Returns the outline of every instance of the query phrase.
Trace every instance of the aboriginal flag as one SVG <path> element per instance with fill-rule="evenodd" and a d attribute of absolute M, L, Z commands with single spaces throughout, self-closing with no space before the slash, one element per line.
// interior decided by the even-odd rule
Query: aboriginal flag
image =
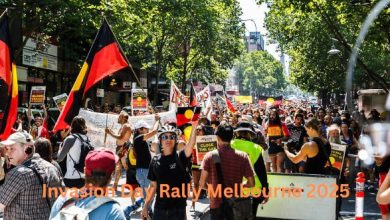
<path fill-rule="evenodd" d="M 275 106 L 281 105 L 283 100 L 283 96 L 272 97 L 266 96 L 260 96 L 259 99 L 259 105 L 261 105 L 265 103 L 274 105 Z"/>
<path fill-rule="evenodd" d="M 180 127 L 185 124 L 191 121 L 195 121 L 198 119 L 202 109 L 201 107 L 178 107 L 176 115 L 177 123 L 177 127 Z"/>
<path fill-rule="evenodd" d="M 87 93 L 94 85 L 106 77 L 114 74 L 120 70 L 129 66 L 124 55 L 121 51 L 112 31 L 106 20 L 104 20 L 90 50 L 70 93 L 61 113 L 53 129 L 54 132 L 68 128 L 73 118 L 77 116 Z"/>
<path fill-rule="evenodd" d="M 190 94 L 189 100 L 190 98 L 189 106 L 191 107 L 198 106 L 196 94 L 193 84 L 194 83 L 191 83 Z"/>
<path fill-rule="evenodd" d="M 18 82 L 17 77 L 16 66 L 14 62 L 13 55 L 12 47 L 10 41 L 8 18 L 5 12 L 0 19 L 0 140 L 5 140 L 12 133 L 12 129 L 15 122 L 17 118 L 18 98 Z"/>

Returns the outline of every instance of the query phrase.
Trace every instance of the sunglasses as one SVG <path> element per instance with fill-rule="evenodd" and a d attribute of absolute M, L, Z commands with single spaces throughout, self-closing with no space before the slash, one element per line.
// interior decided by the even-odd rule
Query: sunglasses
<path fill-rule="evenodd" d="M 176 135 L 162 135 L 161 138 L 161 140 L 175 140 L 176 139 Z"/>

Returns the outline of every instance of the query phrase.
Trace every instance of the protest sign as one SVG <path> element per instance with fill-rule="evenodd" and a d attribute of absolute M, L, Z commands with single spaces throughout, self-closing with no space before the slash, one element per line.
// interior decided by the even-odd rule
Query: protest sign
<path fill-rule="evenodd" d="M 53 101 L 54 101 L 57 107 L 60 111 L 62 110 L 66 102 L 67 98 L 67 94 L 66 93 L 62 93 L 64 94 L 61 94 L 57 96 L 53 97 Z"/>
<path fill-rule="evenodd" d="M 217 147 L 217 139 L 216 135 L 207 135 L 205 136 L 197 136 L 196 140 L 196 144 L 197 160 L 199 164 L 201 164 L 206 153 L 210 151 L 215 150 Z"/>
<path fill-rule="evenodd" d="M 44 104 L 45 98 L 45 96 L 46 86 L 33 86 L 31 87 L 30 100 L 30 105 L 40 105 Z"/>
<path fill-rule="evenodd" d="M 104 144 L 104 140 L 106 124 L 106 122 L 108 126 L 115 134 L 120 128 L 120 124 L 117 123 L 119 115 L 113 114 L 99 113 L 80 109 L 79 116 L 81 116 L 85 119 L 88 131 L 87 135 L 91 142 L 92 146 L 98 148 L 105 147 L 115 151 L 116 145 L 116 140 L 109 135 L 107 137 L 106 144 Z M 129 123 L 133 126 L 138 121 L 143 120 L 148 124 L 151 129 L 155 122 L 155 115 L 144 115 L 142 116 L 137 116 L 129 117 Z M 159 113 L 161 118 L 160 120 L 162 124 L 176 122 L 176 116 L 175 111 L 165 112 Z"/>
<path fill-rule="evenodd" d="M 148 105 L 147 98 L 147 89 L 132 89 L 132 100 L 131 104 L 132 108 L 132 111 L 137 110 L 147 110 Z"/>
<path fill-rule="evenodd" d="M 343 145 L 331 143 L 331 153 L 329 157 L 330 162 L 331 162 L 333 167 L 339 169 L 337 170 L 341 171 L 343 166 L 345 154 L 347 146 L 348 145 Z M 341 175 L 341 172 L 340 173 Z"/>

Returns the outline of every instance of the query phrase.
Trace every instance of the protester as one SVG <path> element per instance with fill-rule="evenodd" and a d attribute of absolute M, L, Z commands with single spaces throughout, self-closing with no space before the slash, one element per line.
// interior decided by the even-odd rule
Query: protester
<path fill-rule="evenodd" d="M 243 152 L 234 150 L 230 143 L 233 138 L 233 127 L 227 124 L 221 124 L 216 129 L 215 135 L 217 136 L 217 143 L 218 149 L 207 153 L 203 160 L 201 168 L 202 169 L 200 181 L 200 186 L 205 188 L 207 180 L 215 190 L 218 184 L 222 184 L 218 180 L 216 167 L 213 161 L 213 152 L 219 154 L 223 179 L 225 187 L 230 187 L 234 189 L 234 185 L 241 184 L 244 177 L 248 180 L 244 187 L 252 187 L 255 185 L 254 176 L 254 172 L 247 154 Z M 210 197 L 210 209 L 211 219 L 233 219 L 233 214 L 231 209 L 228 210 L 224 209 L 225 204 L 222 203 L 222 198 L 218 197 Z"/>
<path fill-rule="evenodd" d="M 10 163 L 16 167 L 9 171 L 6 175 L 4 184 L 0 188 L 0 211 L 4 211 L 4 219 L 13 219 L 11 220 L 25 219 L 40 220 L 49 218 L 52 201 L 49 197 L 44 194 L 44 187 L 61 187 L 62 185 L 60 175 L 58 169 L 35 153 L 34 144 L 32 136 L 26 132 L 22 131 L 23 132 L 17 132 L 9 136 L 7 140 L 0 142 L 1 147 L 6 147 L 10 149 L 7 152 Z"/>
<path fill-rule="evenodd" d="M 262 155 L 262 151 L 263 153 L 262 147 L 254 143 L 253 140 L 256 136 L 256 134 L 252 124 L 247 122 L 242 122 L 237 125 L 237 127 L 234 131 L 235 134 L 230 146 L 234 149 L 242 151 L 248 154 L 251 164 L 253 167 L 256 175 L 254 176 L 255 182 L 255 186 L 259 189 L 265 189 L 265 193 L 268 195 L 268 183 L 266 170 L 264 161 Z M 263 194 L 259 196 L 255 195 L 253 199 L 253 207 L 252 205 L 253 216 L 256 216 L 259 204 L 264 204 L 268 201 L 268 197 L 266 199 Z"/>
<path fill-rule="evenodd" d="M 155 220 L 182 220 L 186 218 L 186 197 L 182 195 L 188 196 L 190 192 L 186 189 L 183 193 L 183 184 L 185 190 L 191 181 L 188 166 L 190 164 L 193 147 L 195 146 L 196 138 L 196 129 L 192 129 L 189 141 L 183 150 L 177 151 L 177 136 L 176 129 L 173 127 L 168 125 L 163 127 L 158 136 L 159 142 L 161 146 L 161 153 L 155 156 L 150 164 L 148 178 L 151 182 L 148 190 L 148 194 L 142 212 L 142 218 L 148 218 L 148 210 L 155 195 L 157 195 L 154 207 L 153 218 Z M 173 193 L 177 188 L 181 196 L 176 198 Z M 168 187 L 167 194 L 162 193 L 162 186 Z M 199 123 L 197 121 L 192 122 L 192 126 L 196 128 Z"/>
<path fill-rule="evenodd" d="M 289 159 L 296 164 L 306 159 L 305 168 L 304 166 L 305 173 L 312 174 L 325 174 L 325 165 L 327 162 L 331 151 L 331 147 L 328 141 L 324 138 L 323 138 L 321 134 L 322 130 L 322 125 L 317 119 L 313 119 L 305 124 L 305 128 L 308 135 L 312 140 L 312 141 L 305 143 L 297 154 L 293 154 L 289 152 L 287 146 L 285 146 L 284 151 Z"/>
<path fill-rule="evenodd" d="M 287 144 L 289 151 L 295 154 L 301 150 L 302 145 L 308 141 L 307 137 L 308 137 L 305 129 L 303 125 L 302 124 L 304 120 L 303 115 L 299 113 L 295 115 L 294 119 L 294 123 L 287 126 L 288 129 L 290 134 L 290 139 L 288 143 Z M 285 160 L 286 169 L 286 173 L 294 172 L 295 173 L 299 172 L 302 173 L 304 172 L 304 168 L 305 162 L 303 161 L 300 162 L 296 165 L 291 162 L 287 157 Z"/>
<path fill-rule="evenodd" d="M 89 152 L 85 160 L 85 187 L 79 191 L 79 198 L 74 198 L 68 192 L 67 196 L 60 196 L 55 202 L 51 211 L 49 219 L 62 219 L 64 213 L 72 214 L 74 219 L 79 219 L 83 214 L 88 215 L 89 219 L 116 220 L 124 220 L 126 219 L 122 210 L 117 201 L 107 196 L 110 189 L 108 186 L 111 180 L 113 172 L 119 159 L 112 151 L 103 149 L 104 150 L 95 150 Z M 90 195 L 83 198 L 82 195 Z M 80 209 L 75 209 L 74 207 L 78 207 Z"/>
<path fill-rule="evenodd" d="M 132 134 L 132 130 L 131 126 L 128 121 L 129 115 L 125 112 L 123 111 L 119 113 L 118 122 L 121 126 L 121 127 L 118 132 L 118 135 L 115 135 L 111 129 L 107 128 L 106 127 L 105 132 L 115 139 L 116 139 L 116 143 L 117 145 L 116 149 L 116 153 L 120 159 L 116 167 L 115 174 L 114 186 L 113 186 L 116 190 L 122 172 L 122 168 L 127 169 L 126 157 L 128 148 L 130 144 L 130 139 Z"/>
<path fill-rule="evenodd" d="M 66 138 L 63 143 L 59 150 L 57 162 L 58 161 L 61 167 L 62 172 L 64 175 L 64 182 L 67 187 L 75 187 L 80 188 L 85 185 L 85 177 L 84 173 L 80 169 L 76 169 L 75 165 L 80 164 L 80 157 L 82 150 L 82 146 L 83 142 L 89 141 L 87 135 L 87 128 L 86 124 L 85 119 L 77 115 L 71 122 L 71 135 Z"/>
<path fill-rule="evenodd" d="M 39 138 L 34 142 L 35 152 L 40 155 L 41 158 L 54 165 L 58 170 L 58 171 L 61 175 L 61 180 L 63 176 L 61 169 L 57 161 L 53 160 L 53 150 L 50 141 L 44 138 Z"/>
<path fill-rule="evenodd" d="M 272 109 L 269 114 L 269 120 L 265 127 L 265 132 L 267 135 L 269 148 L 268 151 L 269 156 L 272 162 L 272 171 L 280 173 L 283 172 L 283 164 L 285 156 L 285 153 L 283 152 L 282 141 L 287 141 L 290 135 L 286 125 L 280 120 L 279 115 L 277 109 Z"/>
<path fill-rule="evenodd" d="M 150 182 L 147 176 L 149 171 L 149 167 L 151 160 L 150 146 L 147 140 L 151 138 L 157 134 L 160 121 L 160 117 L 157 113 L 155 116 L 155 123 L 153 129 L 149 132 L 149 125 L 144 121 L 138 121 L 135 125 L 135 131 L 133 144 L 134 144 L 135 153 L 137 162 L 136 177 L 137 181 L 140 185 L 142 189 L 143 193 L 143 198 L 146 198 L 146 190 L 149 186 Z"/>

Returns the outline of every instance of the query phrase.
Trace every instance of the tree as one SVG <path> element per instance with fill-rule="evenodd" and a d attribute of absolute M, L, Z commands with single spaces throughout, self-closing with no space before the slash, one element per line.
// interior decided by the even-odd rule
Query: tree
<path fill-rule="evenodd" d="M 312 92 L 316 91 L 322 94 L 328 94 L 332 92 L 338 93 L 344 90 L 345 78 L 348 60 L 354 43 L 359 32 L 360 27 L 371 7 L 360 7 L 352 5 L 350 1 L 324 0 L 274 0 L 266 19 L 266 25 L 271 37 L 278 42 L 283 50 L 292 57 L 291 70 L 291 78 L 293 83 L 306 90 Z M 390 30 L 390 20 L 389 16 L 390 10 L 383 12 L 371 28 L 360 52 L 355 73 L 355 85 L 359 85 L 363 82 L 370 81 L 374 82 L 380 87 L 386 90 L 389 88 L 389 70 Z M 334 45 L 341 50 L 341 55 L 328 55 L 327 51 Z M 260 0 L 259 4 L 266 1 Z"/>
<path fill-rule="evenodd" d="M 236 63 L 235 68 L 237 79 L 241 87 L 240 90 L 245 94 L 260 94 L 269 95 L 270 88 L 277 90 L 282 90 L 286 86 L 286 82 L 281 63 L 266 51 L 254 51 L 256 52 L 247 53 L 241 56 L 239 60 Z"/>
<path fill-rule="evenodd" d="M 155 0 L 68 0 L 64 1 L 54 0 L 31 1 L 17 0 L 5 0 L 2 5 L 14 7 L 22 16 L 23 22 L 23 36 L 38 38 L 43 41 L 57 42 L 64 52 L 63 58 L 80 65 L 85 57 L 104 16 L 106 17 L 131 63 L 135 64 L 139 67 L 156 76 L 156 83 L 160 77 L 167 77 L 181 83 L 183 88 L 189 78 L 212 82 L 217 81 L 223 81 L 227 75 L 226 69 L 232 67 L 234 61 L 241 53 L 242 46 L 241 39 L 243 32 L 239 17 L 241 13 L 238 2 L 234 0 L 203 0 L 195 1 L 187 0 L 177 1 Z M 158 82 L 157 84 L 155 94 L 158 94 Z"/>

